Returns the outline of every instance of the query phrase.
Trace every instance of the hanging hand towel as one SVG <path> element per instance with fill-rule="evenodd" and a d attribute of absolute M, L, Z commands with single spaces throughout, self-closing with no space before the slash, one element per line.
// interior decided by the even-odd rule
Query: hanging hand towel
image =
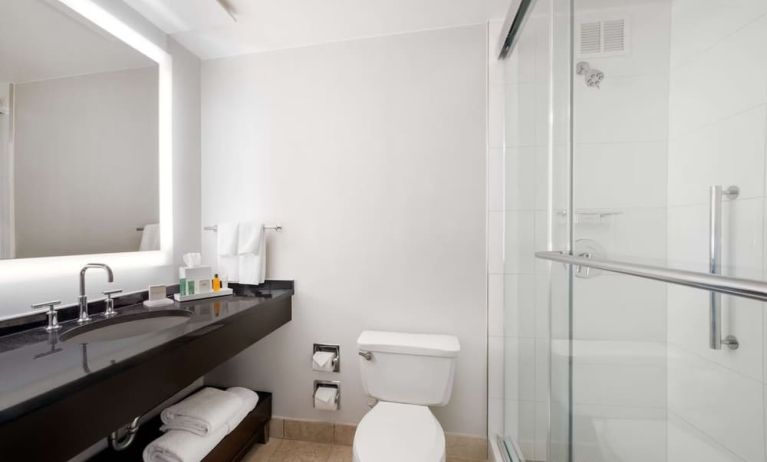
<path fill-rule="evenodd" d="M 149 224 L 144 226 L 141 238 L 139 251 L 147 251 L 160 250 L 160 235 L 159 224 Z"/>
<path fill-rule="evenodd" d="M 143 452 L 143 458 L 144 462 L 199 462 L 205 458 L 218 444 L 228 433 L 228 428 L 225 426 L 206 436 L 199 436 L 187 431 L 175 430 L 169 431 L 155 440 L 146 447 Z"/>
<path fill-rule="evenodd" d="M 266 242 L 264 226 L 260 223 L 248 222 L 242 222 L 239 226 L 238 249 L 239 258 L 238 281 L 243 284 L 262 284 L 265 280 L 266 258 L 266 251 L 265 246 Z"/>
<path fill-rule="evenodd" d="M 217 432 L 222 426 L 228 433 L 228 422 L 239 411 L 243 401 L 238 395 L 209 387 L 198 392 L 182 401 L 163 410 L 161 414 L 161 419 L 164 424 L 162 430 L 182 430 L 203 436 Z"/>
<path fill-rule="evenodd" d="M 226 279 L 233 282 L 238 281 L 239 267 L 238 249 L 239 223 L 222 223 L 217 225 L 217 244 L 218 266 L 218 274 L 222 277 L 226 276 Z"/>

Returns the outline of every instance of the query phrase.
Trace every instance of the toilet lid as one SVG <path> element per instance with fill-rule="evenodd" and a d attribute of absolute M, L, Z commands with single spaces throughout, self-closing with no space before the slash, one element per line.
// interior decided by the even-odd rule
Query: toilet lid
<path fill-rule="evenodd" d="M 355 462 L 439 462 L 444 460 L 445 450 L 445 441 L 443 429 L 428 408 L 424 406 L 384 402 L 380 402 L 363 417 L 356 430 L 353 447 Z"/>

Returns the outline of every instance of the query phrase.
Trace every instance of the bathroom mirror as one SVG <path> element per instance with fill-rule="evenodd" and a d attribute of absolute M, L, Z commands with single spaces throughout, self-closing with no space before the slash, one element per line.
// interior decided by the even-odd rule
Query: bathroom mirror
<path fill-rule="evenodd" d="M 0 5 L 0 259 L 15 259 L 160 250 L 160 132 L 160 103 L 161 70 L 158 63 L 73 9 L 63 0 L 1 0 Z"/>

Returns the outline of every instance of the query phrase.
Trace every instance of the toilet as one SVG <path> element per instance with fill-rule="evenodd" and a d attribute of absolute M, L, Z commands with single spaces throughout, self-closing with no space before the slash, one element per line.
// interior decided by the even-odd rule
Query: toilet
<path fill-rule="evenodd" d="M 456 358 L 460 350 L 459 340 L 455 336 L 372 331 L 363 331 L 357 341 L 361 365 L 362 382 L 366 393 L 379 402 L 362 418 L 357 428 L 353 443 L 353 462 L 445 462 L 445 438 L 443 430 L 428 406 L 443 406 L 448 403 L 452 390 Z"/>

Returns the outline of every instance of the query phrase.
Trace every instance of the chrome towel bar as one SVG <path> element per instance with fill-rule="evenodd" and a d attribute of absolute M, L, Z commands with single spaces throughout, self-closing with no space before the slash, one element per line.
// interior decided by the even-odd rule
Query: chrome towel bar
<path fill-rule="evenodd" d="M 283 227 L 280 225 L 266 225 L 265 224 L 264 229 L 269 230 L 273 230 L 278 232 L 282 231 Z M 211 226 L 206 226 L 203 228 L 204 230 L 217 232 L 218 229 L 216 224 Z"/>
<path fill-rule="evenodd" d="M 564 263 L 570 265 L 599 269 L 610 272 L 633 276 L 725 294 L 763 301 L 767 301 L 767 282 L 724 276 L 716 274 L 696 272 L 642 264 L 609 260 L 594 259 L 570 255 L 566 253 L 557 251 L 540 251 L 535 254 L 537 258 Z"/>

